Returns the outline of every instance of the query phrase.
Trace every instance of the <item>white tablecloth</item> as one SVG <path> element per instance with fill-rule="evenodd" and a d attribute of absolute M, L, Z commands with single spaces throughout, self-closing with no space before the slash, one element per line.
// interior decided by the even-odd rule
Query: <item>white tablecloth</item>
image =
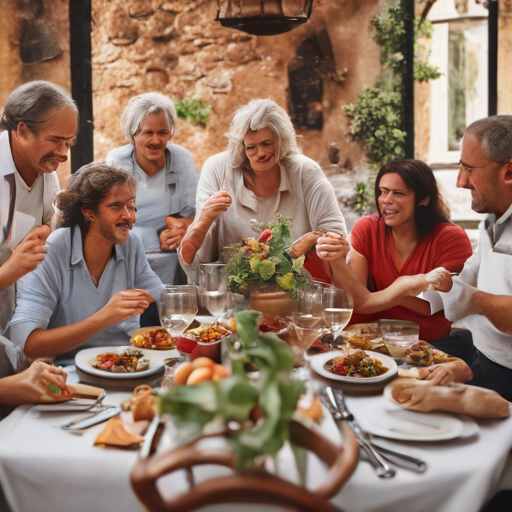
<path fill-rule="evenodd" d="M 130 488 L 129 473 L 137 457 L 137 453 L 93 447 L 94 439 L 104 426 L 99 425 L 80 437 L 55 427 L 70 421 L 72 414 L 38 412 L 29 406 L 21 406 L 0 424 L 0 476 L 5 494 L 14 512 L 90 512 L 98 510 L 113 512 L 140 512 L 141 508 Z M 479 420 L 480 434 L 470 438 L 432 443 L 396 443 L 397 447 L 421 456 L 428 464 L 428 470 L 422 475 L 398 468 L 395 478 L 380 480 L 369 464 L 361 460 L 350 481 L 333 501 L 347 512 L 403 511 L 412 512 L 477 512 L 489 497 L 496 492 L 512 441 L 512 418 L 505 420 Z M 364 424 L 367 408 L 384 397 L 347 397 L 348 406 L 358 419 Z M 322 480 L 325 470 L 315 458 L 311 457 L 308 464 L 308 486 L 314 487 Z M 186 488 L 184 474 L 176 473 L 161 483 L 169 494 Z M 224 474 L 226 470 L 206 466 L 200 469 L 198 479 Z M 340 439 L 330 417 L 323 425 L 324 430 L 332 439 Z M 128 393 L 108 393 L 105 403 L 117 403 L 128 397 Z M 285 452 L 278 465 L 285 468 L 291 465 L 290 454 Z"/>

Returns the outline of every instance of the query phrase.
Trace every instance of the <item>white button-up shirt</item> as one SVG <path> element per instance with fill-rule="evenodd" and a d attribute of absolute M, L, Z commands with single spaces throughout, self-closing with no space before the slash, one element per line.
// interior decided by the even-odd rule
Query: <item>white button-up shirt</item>
<path fill-rule="evenodd" d="M 512 368 L 512 336 L 499 331 L 485 316 L 479 314 L 465 315 L 464 310 L 473 293 L 477 290 L 496 295 L 505 295 L 512 296 L 512 206 L 488 229 L 481 232 L 477 249 L 473 256 L 468 259 L 461 274 L 453 279 L 453 286 L 451 291 L 447 293 L 441 293 L 445 310 L 445 314 L 448 319 L 455 322 L 453 326 L 467 329 L 471 331 L 474 344 L 484 355 L 500 365 Z"/>

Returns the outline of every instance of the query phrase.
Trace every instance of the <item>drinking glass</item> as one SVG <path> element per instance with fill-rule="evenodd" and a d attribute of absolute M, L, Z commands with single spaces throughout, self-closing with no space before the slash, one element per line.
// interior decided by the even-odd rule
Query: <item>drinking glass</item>
<path fill-rule="evenodd" d="M 193 321 L 198 311 L 197 300 L 197 287 L 194 285 L 182 285 L 178 286 L 166 286 L 162 292 L 160 300 L 158 302 L 158 306 L 161 324 L 172 336 L 177 336 L 183 333 L 190 325 Z"/>
<path fill-rule="evenodd" d="M 407 349 L 419 341 L 419 326 L 416 322 L 400 320 L 383 319 L 378 322 L 385 346 L 392 357 L 399 362 L 404 362 Z"/>
<path fill-rule="evenodd" d="M 227 285 L 227 272 L 225 264 L 217 263 L 204 263 L 200 265 L 200 282 L 199 289 L 201 296 L 201 306 L 207 309 L 211 315 L 215 317 L 216 323 L 219 316 L 228 304 L 229 300 L 229 295 Z"/>
<path fill-rule="evenodd" d="M 353 301 L 351 296 L 344 290 L 331 286 L 322 287 L 323 301 L 323 307 L 322 316 L 327 327 L 329 327 L 333 335 L 333 344 L 336 345 L 336 340 L 350 320 L 353 310 Z"/>
<path fill-rule="evenodd" d="M 287 341 L 292 351 L 294 362 L 294 366 L 293 377 L 299 380 L 306 380 L 309 375 L 309 370 L 305 367 L 306 363 L 304 356 L 305 351 L 323 334 L 325 325 L 322 316 L 322 289 L 316 286 L 305 290 L 297 292 L 297 298 L 296 307 L 291 317 L 291 331 Z"/>

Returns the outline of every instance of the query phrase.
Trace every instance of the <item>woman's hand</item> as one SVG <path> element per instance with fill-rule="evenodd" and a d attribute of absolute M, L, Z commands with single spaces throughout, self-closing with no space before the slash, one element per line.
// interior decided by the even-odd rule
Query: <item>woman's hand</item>
<path fill-rule="evenodd" d="M 201 247 L 210 228 L 216 219 L 226 212 L 232 203 L 232 199 L 229 193 L 224 188 L 212 195 L 207 199 L 192 225 L 183 238 L 180 248 L 180 254 L 183 261 L 187 264 L 191 264 L 197 252 Z"/>
<path fill-rule="evenodd" d="M 227 211 L 232 203 L 232 199 L 229 193 L 225 189 L 221 189 L 221 190 L 215 193 L 208 198 L 205 202 L 201 210 L 200 215 L 200 219 L 208 222 L 212 223 L 226 211 Z"/>
<path fill-rule="evenodd" d="M 319 238 L 323 234 L 320 232 L 313 231 L 308 233 L 307 233 L 296 240 L 289 249 L 288 251 L 291 257 L 294 259 L 298 258 L 305 254 L 317 243 Z"/>
<path fill-rule="evenodd" d="M 18 374 L 0 380 L 0 402 L 6 404 L 18 405 L 31 403 L 59 401 L 71 398 L 74 393 L 71 388 L 67 388 L 66 383 L 67 374 L 59 368 L 47 364 L 40 361 L 35 361 L 29 368 Z"/>
<path fill-rule="evenodd" d="M 443 268 L 444 267 L 439 267 L 429 272 L 426 276 L 426 280 L 429 285 L 428 288 L 430 290 L 435 290 L 441 292 L 449 292 L 453 285 L 452 278 L 450 272 Z"/>
<path fill-rule="evenodd" d="M 111 326 L 127 319 L 142 313 L 146 310 L 150 303 L 154 302 L 153 297 L 147 291 L 138 289 L 130 289 L 132 290 L 121 291 L 112 296 L 109 301 L 98 313 L 103 313 L 108 319 Z"/>
<path fill-rule="evenodd" d="M 328 232 L 317 239 L 317 253 L 320 258 L 326 261 L 331 262 L 342 259 L 344 262 L 350 249 L 350 246 L 347 240 L 337 233 Z"/>
<path fill-rule="evenodd" d="M 164 220 L 168 229 L 165 230 L 160 233 L 160 244 L 162 249 L 167 250 L 175 250 L 180 244 L 187 231 L 187 230 L 193 219 L 183 218 L 177 218 L 169 216 Z"/>

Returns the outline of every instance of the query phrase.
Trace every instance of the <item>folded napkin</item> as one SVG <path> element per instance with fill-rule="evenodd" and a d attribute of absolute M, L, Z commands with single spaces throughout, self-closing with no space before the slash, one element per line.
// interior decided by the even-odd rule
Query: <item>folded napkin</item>
<path fill-rule="evenodd" d="M 300 399 L 297 408 L 298 412 L 299 411 L 307 417 L 314 421 L 318 421 L 323 418 L 323 414 L 322 405 L 318 396 L 315 393 L 313 400 Z"/>
<path fill-rule="evenodd" d="M 103 431 L 99 434 L 94 443 L 94 446 L 96 446 L 131 449 L 138 449 L 140 445 L 144 440 L 142 436 L 127 431 L 123 424 L 122 419 L 116 416 L 108 421 Z"/>
<path fill-rule="evenodd" d="M 510 415 L 509 403 L 496 392 L 483 388 L 452 382 L 444 386 L 436 385 L 431 381 L 400 378 L 396 380 L 391 391 L 393 399 L 401 406 L 405 408 L 424 412 L 443 411 L 464 414 L 480 418 L 504 418 Z"/>

